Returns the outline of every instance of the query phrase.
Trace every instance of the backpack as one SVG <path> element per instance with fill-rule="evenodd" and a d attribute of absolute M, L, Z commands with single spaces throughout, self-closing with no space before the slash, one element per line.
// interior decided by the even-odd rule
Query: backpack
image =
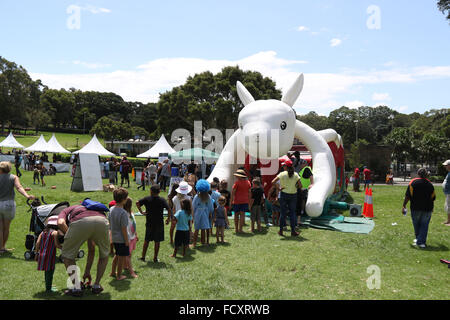
<path fill-rule="evenodd" d="M 102 203 L 95 201 L 92 200 L 88 198 L 85 198 L 81 204 L 81 205 L 85 207 L 89 210 L 102 212 L 104 213 L 109 211 L 109 209 Z"/>

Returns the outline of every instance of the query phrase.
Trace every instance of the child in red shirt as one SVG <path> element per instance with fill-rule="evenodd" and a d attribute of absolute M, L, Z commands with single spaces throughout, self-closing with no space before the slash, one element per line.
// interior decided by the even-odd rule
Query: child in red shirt
<path fill-rule="evenodd" d="M 243 233 L 242 229 L 245 222 L 245 213 L 249 211 L 249 204 L 251 197 L 251 185 L 244 170 L 238 169 L 234 175 L 238 180 L 234 184 L 232 188 L 231 201 L 234 213 L 235 229 L 235 233 Z"/>

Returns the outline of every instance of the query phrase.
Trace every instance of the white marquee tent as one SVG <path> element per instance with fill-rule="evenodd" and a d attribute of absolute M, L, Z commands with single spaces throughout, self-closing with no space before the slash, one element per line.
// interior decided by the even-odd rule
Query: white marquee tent
<path fill-rule="evenodd" d="M 4 147 L 15 148 L 19 149 L 20 148 L 24 148 L 24 146 L 19 143 L 14 137 L 11 131 L 10 134 L 0 143 L 0 147 Z"/>
<path fill-rule="evenodd" d="M 157 142 L 154 146 L 153 146 L 147 151 L 141 154 L 137 155 L 138 158 L 158 158 L 160 153 L 165 153 L 170 154 L 176 152 L 169 144 L 166 139 L 164 135 L 161 135 L 160 139 Z"/>
<path fill-rule="evenodd" d="M 45 139 L 42 134 L 41 134 L 40 138 L 32 145 L 31 146 L 24 149 L 26 151 L 43 152 L 47 152 L 48 146 L 47 141 L 46 143 Z"/>
<path fill-rule="evenodd" d="M 82 153 L 83 154 L 96 154 L 102 156 L 114 156 L 114 154 L 110 152 L 102 146 L 95 134 L 94 135 L 90 142 L 83 147 L 83 148 L 79 150 L 74 152 L 76 154 Z"/>
<path fill-rule="evenodd" d="M 69 151 L 62 147 L 60 143 L 57 140 L 55 136 L 55 134 L 53 134 L 53 135 L 47 144 L 47 152 L 54 153 L 70 153 Z"/>

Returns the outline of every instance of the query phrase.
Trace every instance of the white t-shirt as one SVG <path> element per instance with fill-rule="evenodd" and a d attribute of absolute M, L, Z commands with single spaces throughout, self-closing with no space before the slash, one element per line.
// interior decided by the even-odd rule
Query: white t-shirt
<path fill-rule="evenodd" d="M 178 193 L 172 200 L 174 207 L 173 211 L 176 212 L 180 210 L 182 210 L 181 205 L 181 201 L 185 199 L 192 200 L 191 196 L 187 195 L 180 194 Z"/>

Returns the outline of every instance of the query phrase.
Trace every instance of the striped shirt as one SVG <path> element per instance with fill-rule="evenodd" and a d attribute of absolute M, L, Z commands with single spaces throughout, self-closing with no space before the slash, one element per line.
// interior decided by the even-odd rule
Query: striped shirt
<path fill-rule="evenodd" d="M 38 262 L 38 266 L 37 270 L 48 271 L 55 269 L 56 247 L 55 241 L 51 231 L 43 231 L 41 234 L 41 240 L 39 250 Z"/>

